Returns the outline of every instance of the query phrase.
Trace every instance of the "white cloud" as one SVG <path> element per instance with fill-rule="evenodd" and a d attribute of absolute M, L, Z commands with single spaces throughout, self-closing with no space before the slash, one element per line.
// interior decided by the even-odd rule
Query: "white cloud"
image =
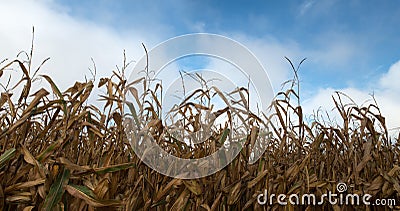
<path fill-rule="evenodd" d="M 0 35 L 0 46 L 2 46 L 2 51 L 0 55 L 1 60 L 7 58 L 14 59 L 18 52 L 22 50 L 29 51 L 32 32 L 32 27 L 35 26 L 34 57 L 33 67 L 37 67 L 45 58 L 50 57 L 50 59 L 41 69 L 40 74 L 49 74 L 62 91 L 73 85 L 75 81 L 83 81 L 86 76 L 91 77 L 88 67 L 93 67 L 91 60 L 91 56 L 94 60 L 97 67 L 97 78 L 111 75 L 116 65 L 121 66 L 123 57 L 123 49 L 127 51 L 128 59 L 139 59 L 143 54 L 143 50 L 141 46 L 141 42 L 148 43 L 154 43 L 154 40 L 150 40 L 144 36 L 146 34 L 140 32 L 126 36 L 121 35 L 116 31 L 106 26 L 96 23 L 72 17 L 66 13 L 66 8 L 61 7 L 52 1 L 45 0 L 43 1 L 12 1 L 2 2 L 0 9 L 0 23 L 3 32 Z"/>
<path fill-rule="evenodd" d="M 398 83 L 398 81 L 400 78 L 400 61 L 398 61 L 390 67 L 388 72 L 380 78 L 379 83 L 381 87 L 391 91 L 393 92 L 400 93 L 400 83 Z M 399 95 L 396 96 L 399 97 Z"/>

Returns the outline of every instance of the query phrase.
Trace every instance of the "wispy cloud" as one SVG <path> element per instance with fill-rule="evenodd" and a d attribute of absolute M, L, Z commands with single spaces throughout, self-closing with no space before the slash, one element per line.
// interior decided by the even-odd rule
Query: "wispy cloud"
<path fill-rule="evenodd" d="M 308 49 L 307 53 L 310 58 L 320 66 L 331 66 L 333 65 L 337 67 L 341 67 L 345 66 L 349 64 L 349 62 L 354 61 L 354 58 L 358 55 L 362 54 L 362 49 L 360 48 L 351 41 L 351 39 L 330 39 L 329 36 L 324 38 L 326 40 L 318 46 L 313 46 L 313 49 Z"/>
<path fill-rule="evenodd" d="M 197 32 L 206 32 L 206 23 L 203 21 L 196 21 L 198 22 L 191 23 L 188 28 L 189 28 L 190 31 Z"/>
<path fill-rule="evenodd" d="M 301 16 L 305 14 L 312 8 L 315 3 L 315 0 L 307 0 L 305 1 L 301 4 L 299 9 L 299 13 Z"/>

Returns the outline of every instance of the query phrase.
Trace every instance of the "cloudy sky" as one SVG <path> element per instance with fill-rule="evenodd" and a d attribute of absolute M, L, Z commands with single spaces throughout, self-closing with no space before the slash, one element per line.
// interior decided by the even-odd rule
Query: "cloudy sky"
<path fill-rule="evenodd" d="M 289 56 L 295 64 L 307 57 L 300 70 L 302 102 L 308 113 L 321 107 L 330 111 L 333 107 L 331 96 L 335 91 L 343 91 L 353 98 L 359 105 L 371 99 L 370 94 L 374 94 L 391 128 L 400 127 L 400 84 L 400 41 L 399 37 L 400 13 L 400 5 L 399 1 L 337 0 L 256 1 L 186 1 L 182 0 L 164 1 L 160 0 L 150 1 L 140 0 L 134 1 L 90 0 L 86 1 L 70 0 L 17 0 L 2 2 L 0 8 L 0 61 L 7 58 L 12 60 L 22 50 L 29 51 L 32 35 L 32 26 L 35 26 L 35 42 L 34 67 L 38 66 L 44 58 L 51 57 L 39 73 L 50 75 L 63 91 L 77 80 L 83 81 L 85 76 L 92 77 L 88 68 L 93 67 L 91 57 L 96 62 L 98 77 L 109 76 L 116 65 L 121 66 L 125 49 L 129 60 L 139 60 L 144 53 L 140 43 L 143 43 L 150 49 L 165 40 L 183 34 L 199 32 L 220 34 L 238 41 L 250 49 L 260 61 L 267 71 L 275 92 L 280 90 L 281 83 L 293 77 L 290 66 L 284 58 Z"/>

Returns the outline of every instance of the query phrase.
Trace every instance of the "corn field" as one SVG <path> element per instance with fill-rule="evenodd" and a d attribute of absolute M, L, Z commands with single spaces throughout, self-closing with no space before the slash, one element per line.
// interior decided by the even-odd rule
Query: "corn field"
<path fill-rule="evenodd" d="M 112 71 L 111 77 L 77 82 L 65 90 L 60 90 L 50 76 L 37 74 L 31 66 L 32 52 L 26 62 L 20 59 L 1 62 L 0 76 L 11 67 L 24 75 L 14 87 L 2 90 L 0 102 L 0 210 L 200 210 L 331 210 L 400 209 L 400 137 L 389 137 L 384 118 L 375 104 L 360 107 L 354 104 L 343 104 L 343 99 L 349 97 L 342 93 L 336 92 L 332 99 L 341 118 L 337 125 L 314 117 L 313 121 L 306 121 L 300 103 L 299 92 L 295 85 L 277 94 L 270 107 L 271 115 L 256 114 L 249 111 L 248 90 L 243 86 L 228 95 L 219 91 L 216 87 L 204 87 L 194 92 L 171 111 L 172 124 L 182 129 L 181 133 L 192 133 L 207 120 L 198 117 L 214 112 L 215 116 L 224 115 L 228 118 L 225 123 L 211 128 L 209 139 L 198 145 L 183 143 L 173 138 L 161 116 L 162 104 L 159 98 L 163 88 L 161 83 L 141 78 L 129 84 L 124 74 L 128 66 L 125 61 L 121 70 Z M 146 128 L 156 142 L 172 155 L 184 158 L 197 158 L 209 155 L 222 146 L 228 129 L 243 140 L 243 147 L 236 158 L 222 170 L 203 178 L 187 180 L 168 177 L 156 172 L 143 163 L 135 154 L 131 147 L 139 144 L 125 134 L 124 127 L 127 93 L 134 95 L 131 113 L 141 128 Z M 326 202 L 321 205 L 281 205 L 277 203 L 262 205 L 257 202 L 257 196 L 266 190 L 270 194 L 313 194 L 320 196 L 329 191 L 335 192 L 338 182 L 347 183 L 348 193 L 373 195 L 371 200 L 389 198 L 397 200 L 397 206 L 333 205 Z M 266 149 L 256 163 L 249 165 L 248 160 L 257 138 L 261 138 Z M 96 86 L 106 93 L 97 97 L 104 102 L 102 109 L 87 100 Z M 212 97 L 219 97 L 227 104 L 225 109 L 215 111 L 209 102 Z M 31 91 L 38 78 L 45 81 L 51 89 L 42 88 Z"/>

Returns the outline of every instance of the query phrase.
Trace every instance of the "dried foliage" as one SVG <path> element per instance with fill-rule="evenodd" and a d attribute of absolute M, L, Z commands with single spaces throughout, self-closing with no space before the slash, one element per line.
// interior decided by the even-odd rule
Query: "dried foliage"
<path fill-rule="evenodd" d="M 206 86 L 196 91 L 173 110 L 173 124 L 187 133 L 193 133 L 205 120 L 199 117 L 214 112 L 215 116 L 224 115 L 228 117 L 227 124 L 212 128 L 212 136 L 204 143 L 197 145 L 186 144 L 173 139 L 161 117 L 162 104 L 159 98 L 163 85 L 143 77 L 128 85 L 123 72 L 127 66 L 125 62 L 121 71 L 114 71 L 110 78 L 101 78 L 97 86 L 106 90 L 99 98 L 105 102 L 102 110 L 86 102 L 94 86 L 94 80 L 76 83 L 64 92 L 60 90 L 48 75 L 36 76 L 37 70 L 31 75 L 31 61 L 25 62 L 18 60 L 1 64 L 0 75 L 9 67 L 14 66 L 24 74 L 16 86 L 1 93 L 0 107 L 0 210 L 171 210 L 214 210 L 321 209 L 337 210 L 347 207 L 327 204 L 320 206 L 282 206 L 277 204 L 262 206 L 257 203 L 257 195 L 267 189 L 270 194 L 301 194 L 312 193 L 320 196 L 328 191 L 335 192 L 337 182 L 345 182 L 348 186 L 348 193 L 371 194 L 374 198 L 395 198 L 400 205 L 399 138 L 391 139 L 388 135 L 384 119 L 375 103 L 365 107 L 342 103 L 345 94 L 338 93 L 332 98 L 343 121 L 333 127 L 317 119 L 306 123 L 300 104 L 293 106 L 292 99 L 298 100 L 299 96 L 294 84 L 287 91 L 278 93 L 271 106 L 272 116 L 256 115 L 249 111 L 247 88 L 242 88 L 228 94 L 220 92 L 217 87 Z M 226 137 L 226 129 L 235 131 L 234 135 L 244 139 L 244 147 L 234 161 L 222 170 L 205 178 L 189 180 L 176 179 L 164 176 L 151 169 L 141 162 L 132 150 L 130 141 L 124 131 L 124 98 L 127 91 L 137 97 L 132 105 L 138 124 L 147 129 L 151 128 L 152 135 L 164 149 L 177 156 L 190 158 L 207 156 L 221 146 Z M 248 164 L 248 158 L 257 138 L 263 139 L 267 150 L 254 165 Z M 34 93 L 30 91 L 35 78 L 42 78 L 49 83 L 52 90 L 41 89 Z M 220 97 L 226 104 L 226 108 L 215 112 L 209 103 L 211 97 Z M 22 91 L 15 101 L 12 96 L 17 87 L 22 87 Z M 365 209 L 370 207 L 360 205 L 352 208 Z M 145 91 L 140 94 L 138 86 Z"/>

